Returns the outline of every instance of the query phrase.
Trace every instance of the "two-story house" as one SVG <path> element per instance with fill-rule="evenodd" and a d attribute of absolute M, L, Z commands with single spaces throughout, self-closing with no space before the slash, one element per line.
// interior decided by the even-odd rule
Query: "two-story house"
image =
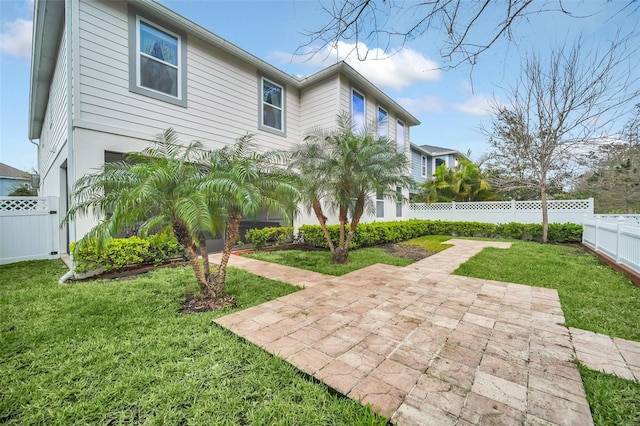
<path fill-rule="evenodd" d="M 413 143 L 410 144 L 411 176 L 417 184 L 415 188 L 410 188 L 410 195 L 417 194 L 420 190 L 419 186 L 428 180 L 435 172 L 436 168 L 443 164 L 450 168 L 456 167 L 458 151 L 453 149 L 427 145 L 418 145 Z"/>
<path fill-rule="evenodd" d="M 399 149 L 409 155 L 410 127 L 420 124 L 416 118 L 346 63 L 337 63 L 305 78 L 297 78 L 256 57 L 153 0 L 110 1 L 106 0 L 38 0 L 35 5 L 29 122 L 29 139 L 39 139 L 38 163 L 41 179 L 40 194 L 60 196 L 60 211 L 63 215 L 72 201 L 70 197 L 74 182 L 81 176 L 93 172 L 107 161 L 120 161 L 123 153 L 141 150 L 166 128 L 173 127 L 184 141 L 199 140 L 207 147 L 218 148 L 247 133 L 255 134 L 255 141 L 265 149 L 288 149 L 301 141 L 312 128 L 336 126 L 336 115 L 343 111 L 351 112 L 355 125 L 377 121 L 378 132 L 391 138 Z M 69 223 L 61 237 L 60 248 L 80 238 L 95 224 L 96 217 L 83 217 Z M 367 220 L 393 220 L 404 215 L 394 200 L 382 200 L 390 205 L 380 216 L 372 215 Z M 294 225 L 317 222 L 301 208 Z M 279 218 L 265 217 L 258 219 L 277 222 Z"/>

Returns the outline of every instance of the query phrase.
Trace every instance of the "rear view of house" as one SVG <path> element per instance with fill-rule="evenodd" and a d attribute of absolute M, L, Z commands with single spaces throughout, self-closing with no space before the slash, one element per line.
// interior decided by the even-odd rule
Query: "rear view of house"
<path fill-rule="evenodd" d="M 356 127 L 365 123 L 377 122 L 379 133 L 392 139 L 399 149 L 409 155 L 410 127 L 420 124 L 418 120 L 346 63 L 338 63 L 302 79 L 289 75 L 152 0 L 107 1 L 91 0 L 66 1 L 42 0 L 35 4 L 29 124 L 29 138 L 39 140 L 38 162 L 41 179 L 39 194 L 60 196 L 60 212 L 64 214 L 72 202 L 70 195 L 74 182 L 80 177 L 94 171 L 106 162 L 122 160 L 124 153 L 143 150 L 154 137 L 172 126 L 184 141 L 199 140 L 208 148 L 218 148 L 247 133 L 255 134 L 255 141 L 264 149 L 288 149 L 301 141 L 312 127 L 335 127 L 337 113 L 351 112 Z M 61 237 L 60 248 L 80 238 L 94 225 L 97 218 L 85 217 L 69 223 Z M 385 201 L 391 205 L 378 220 L 397 219 L 398 214 L 394 201 Z M 296 225 L 316 222 L 302 211 L 296 218 Z M 268 217 L 266 213 L 256 220 L 262 223 L 278 223 L 280 218 Z"/>

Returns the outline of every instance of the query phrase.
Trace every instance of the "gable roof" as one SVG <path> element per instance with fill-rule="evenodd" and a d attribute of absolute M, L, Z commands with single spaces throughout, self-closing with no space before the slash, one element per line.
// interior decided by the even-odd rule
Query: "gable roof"
<path fill-rule="evenodd" d="M 411 142 L 411 148 L 417 151 L 433 157 L 433 156 L 453 154 L 457 154 L 460 152 L 454 149 L 435 146 L 429 145 L 418 145 Z"/>
<path fill-rule="evenodd" d="M 419 120 L 345 62 L 339 62 L 304 78 L 298 78 L 289 74 L 266 62 L 186 18 L 154 0 L 125 0 L 131 5 L 149 14 L 151 18 L 156 17 L 167 21 L 183 29 L 189 34 L 213 45 L 225 52 L 298 89 L 303 88 L 320 80 L 336 74 L 343 74 L 355 81 L 381 101 L 394 108 L 409 126 L 421 124 Z M 65 8 L 65 2 L 57 0 L 40 0 L 35 2 L 30 94 L 29 121 L 29 139 L 35 139 L 40 137 L 49 94 L 49 88 L 54 72 L 58 44 L 63 31 Z"/>
<path fill-rule="evenodd" d="M 0 178 L 19 179 L 26 180 L 30 180 L 31 176 L 30 173 L 15 168 L 3 163 L 0 163 Z"/>

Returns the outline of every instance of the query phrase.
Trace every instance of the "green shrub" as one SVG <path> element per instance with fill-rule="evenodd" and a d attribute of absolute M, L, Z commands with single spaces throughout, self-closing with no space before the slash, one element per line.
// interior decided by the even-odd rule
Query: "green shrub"
<path fill-rule="evenodd" d="M 259 249 L 264 247 L 269 242 L 277 246 L 293 239 L 293 227 L 266 227 L 261 229 L 248 229 L 245 235 L 247 242 L 251 243 L 254 249 Z"/>
<path fill-rule="evenodd" d="M 542 224 L 524 224 L 518 223 L 496 224 L 477 222 L 456 222 L 421 220 L 414 219 L 405 221 L 379 222 L 358 225 L 351 243 L 350 248 L 355 248 L 402 241 L 426 235 L 446 235 L 468 237 L 508 238 L 523 240 L 541 240 L 542 232 Z M 582 238 L 582 226 L 575 224 L 554 224 L 549 225 L 548 242 L 580 242 Z M 298 238 L 314 246 L 327 248 L 328 244 L 319 225 L 304 225 L 299 228 L 299 234 Z M 339 225 L 328 225 L 328 231 L 333 241 L 336 245 L 339 237 Z"/>
<path fill-rule="evenodd" d="M 84 241 L 80 244 L 72 243 L 70 249 L 74 254 L 74 259 L 76 263 L 75 271 L 81 273 L 100 268 L 106 271 L 118 271 L 129 265 L 145 265 L 152 264 L 157 265 L 175 258 L 185 259 L 184 249 L 177 241 L 174 236 L 165 231 L 145 238 L 134 236 L 127 238 L 115 238 L 110 240 L 102 250 L 98 251 L 95 241 Z"/>

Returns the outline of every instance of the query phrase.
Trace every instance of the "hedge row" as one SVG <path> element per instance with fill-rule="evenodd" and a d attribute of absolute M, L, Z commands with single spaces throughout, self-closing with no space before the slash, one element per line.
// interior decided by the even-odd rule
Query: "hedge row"
<path fill-rule="evenodd" d="M 293 240 L 294 227 L 266 227 L 261 229 L 248 229 L 245 235 L 247 242 L 251 243 L 254 249 L 259 249 L 264 247 L 267 243 L 271 243 L 275 245 L 279 245 Z"/>
<path fill-rule="evenodd" d="M 73 253 L 76 264 L 75 271 L 81 273 L 101 268 L 105 271 L 118 271 L 129 265 L 141 265 L 152 264 L 157 265 L 173 259 L 186 259 L 183 247 L 179 244 L 174 236 L 165 232 L 142 238 L 135 236 L 127 238 L 115 238 L 109 241 L 101 252 L 97 251 L 95 242 L 84 242 L 76 248 L 76 243 L 72 243 L 70 248 Z"/>
<path fill-rule="evenodd" d="M 525 240 L 541 240 L 542 234 L 542 224 L 524 224 L 512 222 L 505 224 L 496 224 L 477 222 L 460 222 L 416 220 L 385 222 L 377 222 L 358 225 L 354 236 L 350 248 L 364 247 L 387 243 L 393 243 L 427 235 L 444 235 L 473 237 L 506 238 Z M 549 224 L 548 241 L 557 243 L 582 242 L 582 226 L 575 224 L 554 224 Z M 299 228 L 298 239 L 318 247 L 329 247 L 319 225 L 304 225 Z M 327 227 L 333 241 L 337 244 L 339 236 L 339 225 L 331 225 Z"/>

